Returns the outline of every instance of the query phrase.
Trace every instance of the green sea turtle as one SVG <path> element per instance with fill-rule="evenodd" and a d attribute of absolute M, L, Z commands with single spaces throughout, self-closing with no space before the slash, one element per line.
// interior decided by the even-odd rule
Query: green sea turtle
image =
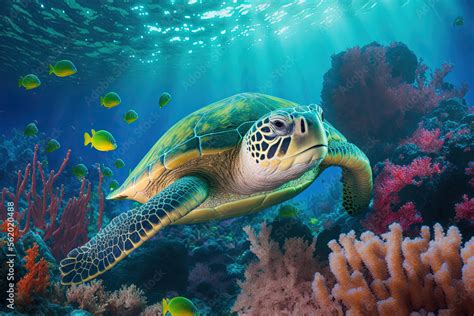
<path fill-rule="evenodd" d="M 116 217 L 92 239 L 84 245 L 72 250 L 60 264 L 63 284 L 78 284 L 91 279 L 108 270 L 164 227 L 173 224 L 188 224 L 228 218 L 252 213 L 289 199 L 304 190 L 329 166 L 341 166 L 343 171 L 343 207 L 350 213 L 360 212 L 369 204 L 372 188 L 372 176 L 370 164 L 364 153 L 351 143 L 329 123 L 324 120 L 322 108 L 317 105 L 302 106 L 291 101 L 256 93 L 242 93 L 211 104 L 189 115 L 177 123 L 160 138 L 132 172 L 123 184 L 109 195 L 107 199 L 131 199 L 143 204 Z"/>

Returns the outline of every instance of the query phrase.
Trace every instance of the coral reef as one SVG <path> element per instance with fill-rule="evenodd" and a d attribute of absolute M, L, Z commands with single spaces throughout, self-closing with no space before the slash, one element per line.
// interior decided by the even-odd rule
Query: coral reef
<path fill-rule="evenodd" d="M 47 262 L 44 258 L 41 258 L 36 262 L 39 255 L 38 245 L 36 244 L 25 252 L 27 253 L 24 259 L 27 272 L 16 284 L 17 298 L 17 304 L 21 306 L 26 306 L 30 304 L 34 295 L 44 295 L 50 284 L 50 274 Z"/>
<path fill-rule="evenodd" d="M 439 128 L 431 131 L 423 128 L 423 126 L 419 126 L 419 128 L 415 131 L 411 137 L 403 141 L 402 140 L 402 144 L 409 143 L 416 145 L 422 152 L 429 153 L 434 153 L 439 151 L 442 147 L 444 143 L 444 140 L 440 138 L 441 133 Z"/>
<path fill-rule="evenodd" d="M 107 291 L 104 287 L 101 280 L 94 280 L 88 284 L 74 285 L 69 288 L 66 295 L 68 303 L 72 304 L 95 315 L 112 315 L 125 316 L 148 315 L 161 315 L 161 306 L 159 303 L 146 307 L 147 300 L 142 290 L 138 288 L 133 284 L 129 285 L 122 285 L 119 290 L 112 292 Z"/>
<path fill-rule="evenodd" d="M 384 232 L 391 222 L 400 222 L 405 230 L 420 222 L 431 225 L 438 222 L 444 225 L 452 223 L 456 220 L 460 230 L 465 233 L 472 232 L 473 223 L 470 219 L 469 202 L 474 195 L 472 181 L 472 154 L 471 149 L 474 145 L 474 138 L 469 121 L 470 110 L 463 99 L 456 98 L 444 100 L 430 112 L 421 118 L 418 129 L 411 138 L 403 141 L 394 151 L 390 158 L 383 163 L 376 164 L 374 171 L 375 178 L 374 193 L 374 200 L 371 207 L 371 211 L 363 222 L 364 227 L 379 233 Z"/>
<path fill-rule="evenodd" d="M 320 269 L 317 261 L 313 256 L 315 244 L 309 244 L 299 238 L 288 239 L 285 243 L 283 252 L 279 247 L 278 243 L 270 239 L 271 229 L 263 223 L 258 237 L 253 229 L 248 226 L 244 229 L 248 235 L 251 245 L 250 249 L 259 260 L 250 264 L 245 272 L 245 281 L 239 285 L 243 288 L 232 309 L 240 315 L 312 315 L 317 308 L 311 293 L 311 286 L 314 273 Z"/>
<path fill-rule="evenodd" d="M 252 229 L 246 228 L 251 244 L 251 249 L 259 261 L 250 264 L 245 272 L 246 279 L 241 285 L 242 290 L 233 308 L 239 315 L 269 315 L 278 314 L 301 315 L 407 315 L 412 312 L 426 315 L 429 311 L 452 315 L 471 315 L 474 311 L 474 289 L 472 281 L 474 274 L 474 237 L 462 246 L 462 238 L 458 229 L 452 225 L 445 233 L 439 224 L 434 226 L 434 239 L 431 239 L 429 227 L 424 226 L 421 230 L 421 237 L 403 239 L 401 224 L 390 225 L 390 231 L 380 237 L 370 232 L 364 232 L 358 241 L 353 231 L 347 234 L 341 234 L 338 243 L 335 239 L 328 244 L 332 251 L 329 257 L 330 272 L 320 268 L 313 256 L 314 244 L 309 245 L 300 239 L 288 239 L 283 253 L 275 242 L 270 239 L 270 231 L 264 223 L 258 237 Z"/>
<path fill-rule="evenodd" d="M 102 284 L 102 281 L 94 280 L 87 284 L 74 285 L 69 288 L 66 295 L 68 303 L 78 304 L 79 308 L 86 310 L 96 315 L 104 313 L 106 309 L 107 305 L 107 294 Z"/>
<path fill-rule="evenodd" d="M 420 118 L 425 113 L 437 106 L 440 101 L 453 97 L 463 97 L 468 89 L 464 86 L 458 89 L 444 83 L 444 78 L 452 69 L 452 65 L 445 65 L 431 74 L 431 81 L 427 79 L 427 66 L 418 61 L 414 53 L 401 43 L 393 43 L 388 46 L 383 46 L 377 43 L 373 43 L 362 47 L 351 48 L 332 57 L 332 67 L 324 76 L 324 81 L 321 95 L 323 106 L 330 112 L 331 121 L 350 139 L 362 147 L 371 159 L 379 160 L 385 154 L 378 149 L 384 145 L 386 151 L 406 135 L 416 123 L 416 119 Z"/>
<path fill-rule="evenodd" d="M 364 222 L 365 227 L 377 233 L 382 233 L 386 231 L 390 223 L 396 222 L 400 222 L 403 228 L 407 229 L 413 224 L 422 222 L 422 218 L 418 213 L 413 202 L 407 202 L 403 204 L 395 211 L 393 209 L 394 205 L 400 204 L 399 192 L 407 186 L 411 185 L 420 186 L 424 177 L 431 177 L 442 172 L 439 163 L 431 163 L 431 158 L 416 158 L 409 166 L 403 166 L 395 165 L 387 161 L 385 162 L 383 170 L 378 175 L 375 180 L 374 193 L 373 212 L 368 216 Z"/>
<path fill-rule="evenodd" d="M 56 188 L 56 182 L 64 170 L 70 158 L 70 150 L 66 155 L 57 172 L 52 169 L 48 176 L 44 171 L 42 163 L 38 161 L 38 144 L 34 150 L 32 163 L 27 165 L 24 172 L 18 171 L 17 176 L 17 184 L 13 193 L 7 188 L 3 188 L 1 197 L 0 212 L 0 219 L 5 220 L 7 216 L 6 199 L 12 200 L 14 207 L 14 217 L 20 237 L 32 228 L 43 233 L 43 238 L 50 246 L 55 257 L 59 259 L 64 257 L 70 250 L 85 243 L 88 239 L 87 235 L 89 222 L 88 214 L 90 210 L 88 205 L 91 197 L 91 183 L 83 179 L 78 196 L 69 199 L 64 209 L 60 212 L 62 202 L 64 198 L 64 184 Z M 21 210 L 20 199 L 26 200 L 26 206 Z M 103 213 L 103 195 L 99 194 L 102 198 L 99 214 Z M 37 170 L 40 176 L 42 187 L 38 187 Z M 99 190 L 103 179 L 100 175 Z"/>
<path fill-rule="evenodd" d="M 147 299 L 146 298 L 143 291 L 139 289 L 133 284 L 129 286 L 124 285 L 117 291 L 113 292 L 110 296 L 108 300 L 107 308 L 112 315 L 122 316 L 126 316 L 128 315 L 133 316 L 138 314 L 145 309 Z"/>

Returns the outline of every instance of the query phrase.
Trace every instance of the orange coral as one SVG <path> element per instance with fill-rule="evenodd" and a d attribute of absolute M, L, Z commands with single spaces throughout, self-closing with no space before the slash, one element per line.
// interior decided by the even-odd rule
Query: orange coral
<path fill-rule="evenodd" d="M 335 306 L 340 305 L 351 315 L 405 315 L 430 312 L 437 312 L 444 315 L 472 315 L 474 311 L 474 288 L 472 279 L 474 275 L 474 238 L 467 242 L 461 250 L 462 240 L 459 230 L 452 225 L 445 234 L 440 224 L 434 225 L 434 239 L 430 241 L 430 230 L 427 226 L 421 228 L 421 238 L 410 239 L 402 237 L 402 227 L 398 224 L 392 224 L 389 232 L 383 235 L 383 240 L 371 232 L 362 233 L 360 240 L 356 240 L 354 233 L 342 234 L 338 243 L 334 240 L 329 243 L 332 252 L 329 258 L 331 270 L 338 281 L 330 292 L 321 273 L 316 273 L 313 285 L 316 300 L 325 311 L 333 311 Z"/>
<path fill-rule="evenodd" d="M 6 220 L 4 220 L 0 226 L 0 232 L 2 232 L 8 234 L 11 229 L 12 225 Z M 13 227 L 13 242 L 16 243 L 21 236 L 19 235 L 21 234 L 19 229 L 18 225 L 14 224 Z"/>
<path fill-rule="evenodd" d="M 27 250 L 27 254 L 24 258 L 26 262 L 24 266 L 27 270 L 27 274 L 17 282 L 17 297 L 19 305 L 23 305 L 31 303 L 32 295 L 43 295 L 50 284 L 50 276 L 47 261 L 42 257 L 37 263 L 36 260 L 39 255 L 39 248 L 37 244 L 34 244 L 34 246 Z"/>

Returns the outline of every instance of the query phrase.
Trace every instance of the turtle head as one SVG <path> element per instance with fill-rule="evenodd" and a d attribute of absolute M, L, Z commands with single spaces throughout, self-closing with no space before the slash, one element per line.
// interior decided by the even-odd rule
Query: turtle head
<path fill-rule="evenodd" d="M 284 182 L 298 177 L 309 169 L 320 163 L 326 157 L 328 141 L 323 124 L 323 112 L 321 107 L 316 105 L 310 105 L 276 110 L 267 114 L 256 122 L 247 133 L 242 144 L 241 155 L 242 163 L 246 169 L 250 169 L 254 175 L 262 175 L 267 182 L 274 179 L 278 182 Z"/>

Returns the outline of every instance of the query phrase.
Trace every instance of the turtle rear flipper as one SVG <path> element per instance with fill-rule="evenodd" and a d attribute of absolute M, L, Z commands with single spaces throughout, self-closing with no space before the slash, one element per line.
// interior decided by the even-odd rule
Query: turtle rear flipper
<path fill-rule="evenodd" d="M 208 183 L 199 177 L 187 176 L 176 181 L 147 202 L 141 206 L 124 213 L 114 219 L 92 239 L 84 245 L 72 250 L 60 263 L 60 269 L 62 277 L 62 284 L 79 284 L 92 279 L 111 268 L 144 242 L 153 236 L 159 230 L 165 226 L 171 224 L 188 213 L 199 205 L 208 197 Z"/>
<path fill-rule="evenodd" d="M 373 184 L 372 176 L 372 172 L 369 160 L 366 156 L 358 147 L 351 143 L 344 141 L 331 141 L 328 147 L 328 154 L 321 164 L 322 169 L 332 166 L 339 166 L 342 168 L 343 186 L 343 208 L 350 214 L 355 214 L 367 208 L 370 202 Z"/>

